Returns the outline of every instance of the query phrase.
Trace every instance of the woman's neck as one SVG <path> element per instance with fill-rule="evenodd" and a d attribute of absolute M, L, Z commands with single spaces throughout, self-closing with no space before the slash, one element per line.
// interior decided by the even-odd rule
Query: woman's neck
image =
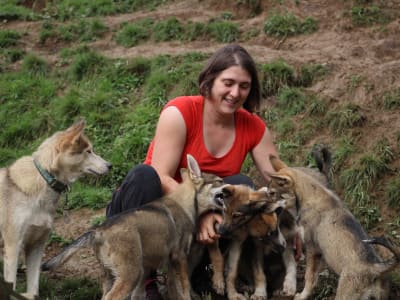
<path fill-rule="evenodd" d="M 212 100 L 209 100 L 205 98 L 204 102 L 203 115 L 203 121 L 205 125 L 215 126 L 228 127 L 235 125 L 234 124 L 234 114 L 223 114 L 219 112 L 213 104 Z"/>

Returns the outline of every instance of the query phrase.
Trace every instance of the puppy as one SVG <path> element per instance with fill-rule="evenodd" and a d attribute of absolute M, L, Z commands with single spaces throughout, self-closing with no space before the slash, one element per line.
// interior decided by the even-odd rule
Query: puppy
<path fill-rule="evenodd" d="M 192 156 L 188 155 L 188 170 L 182 168 L 181 173 L 183 181 L 176 190 L 136 210 L 127 211 L 109 219 L 99 226 L 89 231 L 83 235 L 61 253 L 43 265 L 43 270 L 51 270 L 62 264 L 76 252 L 80 247 L 92 246 L 98 260 L 103 268 L 105 275 L 103 282 L 103 300 L 122 300 L 131 294 L 131 299 L 145 299 L 145 289 L 144 280 L 149 276 L 150 272 L 160 268 L 167 267 L 167 291 L 169 299 L 190 299 L 190 285 L 187 266 L 188 262 L 187 258 L 192 242 L 198 216 L 209 210 L 222 209 L 223 203 L 217 198 L 213 197 L 215 189 L 222 185 L 222 179 L 214 175 L 201 173 L 198 163 Z"/>
<path fill-rule="evenodd" d="M 271 187 L 283 194 L 290 193 L 296 195 L 295 200 L 291 205 L 298 208 L 298 222 L 304 229 L 304 240 L 306 251 L 306 263 L 305 286 L 301 293 L 296 294 L 295 299 L 309 299 L 317 282 L 318 274 L 323 260 L 340 277 L 336 293 L 336 299 L 340 300 L 349 299 L 388 299 L 388 283 L 384 275 L 395 267 L 400 262 L 400 254 L 391 244 L 383 239 L 379 242 L 395 254 L 394 261 L 383 262 L 370 244 L 378 241 L 369 239 L 367 234 L 351 213 L 344 206 L 339 197 L 312 177 L 300 170 L 289 167 L 276 157 L 270 156 L 271 162 L 277 173 L 268 174 L 272 180 Z"/>

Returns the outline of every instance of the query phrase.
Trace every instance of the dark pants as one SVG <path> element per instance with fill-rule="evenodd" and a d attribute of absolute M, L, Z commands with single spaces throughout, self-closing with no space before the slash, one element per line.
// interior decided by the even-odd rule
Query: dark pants
<path fill-rule="evenodd" d="M 162 197 L 162 192 L 160 179 L 154 168 L 145 164 L 140 164 L 130 170 L 119 188 L 113 192 L 112 200 L 108 205 L 106 211 L 106 216 L 110 217 L 127 210 L 137 208 L 145 204 Z M 252 180 L 248 177 L 241 174 L 235 175 L 223 178 L 225 183 L 234 184 L 245 184 L 254 187 Z"/>

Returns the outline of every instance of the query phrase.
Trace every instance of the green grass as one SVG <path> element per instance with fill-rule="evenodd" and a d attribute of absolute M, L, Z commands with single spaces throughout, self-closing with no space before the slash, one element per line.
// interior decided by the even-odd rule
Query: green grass
<path fill-rule="evenodd" d="M 390 16 L 383 11 L 382 9 L 374 5 L 369 6 L 356 6 L 352 7 L 351 12 L 351 19 L 353 24 L 357 26 L 369 26 L 377 24 L 385 24 L 390 22 L 391 20 Z"/>
<path fill-rule="evenodd" d="M 0 48 L 4 48 L 17 45 L 17 44 L 21 37 L 21 35 L 19 32 L 12 30 L 0 30 Z"/>
<path fill-rule="evenodd" d="M 397 177 L 393 178 L 386 183 L 385 190 L 387 201 L 388 206 L 392 208 L 398 208 L 400 205 L 400 178 L 398 173 Z"/>
<path fill-rule="evenodd" d="M 337 135 L 343 134 L 347 129 L 353 128 L 357 126 L 361 126 L 365 122 L 366 118 L 363 113 L 361 107 L 355 104 L 349 103 L 335 109 L 337 110 L 329 111 L 327 115 L 327 119 L 331 132 Z"/>
<path fill-rule="evenodd" d="M 140 42 L 148 40 L 151 36 L 151 31 L 152 25 L 154 21 L 151 19 L 144 19 L 137 22 L 131 23 L 123 24 L 121 30 L 118 31 L 115 36 L 115 39 L 117 43 L 125 47 L 132 47 L 138 45 Z"/>
<path fill-rule="evenodd" d="M 281 87 L 293 85 L 295 81 L 294 68 L 282 59 L 279 59 L 266 64 L 262 64 L 260 67 L 261 71 L 261 76 L 262 92 L 264 96 L 275 95 Z"/>
<path fill-rule="evenodd" d="M 305 18 L 304 21 L 301 20 L 291 13 L 287 13 L 283 15 L 276 15 L 270 16 L 267 20 L 264 25 L 264 32 L 268 35 L 278 37 L 288 37 L 301 34 L 307 34 L 312 33 L 318 30 L 318 22 L 314 18 L 310 17 Z"/>
<path fill-rule="evenodd" d="M 296 115 L 304 111 L 306 104 L 306 94 L 302 92 L 299 88 L 292 88 L 284 86 L 279 92 L 277 96 L 278 102 L 279 105 L 285 114 L 286 115 L 291 116 Z"/>
<path fill-rule="evenodd" d="M 399 109 L 400 107 L 400 88 L 391 91 L 385 92 L 383 98 L 383 107 L 387 110 L 392 110 Z"/>

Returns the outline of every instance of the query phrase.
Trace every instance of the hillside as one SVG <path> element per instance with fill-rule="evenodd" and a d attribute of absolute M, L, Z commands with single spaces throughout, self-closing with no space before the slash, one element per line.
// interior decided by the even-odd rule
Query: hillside
<path fill-rule="evenodd" d="M 261 1 L 197 0 L 155 1 L 155 5 L 150 8 L 144 6 L 128 13 L 100 14 L 88 17 L 56 18 L 51 22 L 52 26 L 78 24 L 78 20 L 99 20 L 105 27 L 101 35 L 83 42 L 76 37 L 66 39 L 54 34 L 44 38 L 44 25 L 56 11 L 46 10 L 46 0 L 20 1 L 29 11 L 48 16 L 33 20 L 7 17 L 0 12 L 0 31 L 10 30 L 19 32 L 22 36 L 13 47 L 0 46 L 0 74 L 17 72 L 23 68 L 23 60 L 9 61 L 6 52 L 10 49 L 20 49 L 24 54 L 33 54 L 45 60 L 53 70 L 61 72 L 69 66 L 63 50 L 84 45 L 85 49 L 89 49 L 111 60 L 130 60 L 139 57 L 150 59 L 165 55 L 173 57 L 194 53 L 203 53 L 206 57 L 224 44 L 216 38 L 207 36 L 183 40 L 172 38 L 166 41 L 144 38 L 132 46 L 124 46 L 115 38 L 125 25 L 148 19 L 155 23 L 175 18 L 185 26 L 196 22 L 206 24 L 216 20 L 224 20 L 236 25 L 239 29 L 234 41 L 245 47 L 260 65 L 282 60 L 293 69 L 296 78 L 302 73 L 302 66 L 319 66 L 325 70 L 300 88 L 306 97 L 305 106 L 301 111 L 287 116 L 275 112 L 282 100 L 279 93 L 266 93 L 261 113 L 272 131 L 283 158 L 296 165 L 306 165 L 309 151 L 315 143 L 326 143 L 332 150 L 336 160 L 333 171 L 334 187 L 371 234 L 386 234 L 400 245 L 400 117 L 400 1 L 347 1 L 319 0 L 301 1 L 277 0 Z M 70 212 L 71 222 L 65 223 L 62 217 L 57 218 L 55 232 L 65 239 L 75 238 L 90 227 L 93 217 L 104 215 L 104 206 L 96 209 L 80 208 Z M 316 21 L 318 27 L 310 32 L 299 34 L 291 33 L 290 29 L 285 33 L 268 34 L 264 31 L 266 22 L 273 16 L 292 14 L 300 20 L 311 18 Z M 58 278 L 85 274 L 92 278 L 98 278 L 99 272 L 90 252 L 86 252 L 75 258 L 53 276 Z M 10 108 L 10 95 L 0 91 L 0 116 L 5 117 L 0 123 L 5 131 L 9 130 L 4 107 Z M 145 92 L 138 88 L 129 91 L 126 96 L 130 105 L 140 101 Z M 391 275 L 396 285 L 392 293 L 393 300 L 400 297 L 400 269 Z M 119 134 L 124 131 L 118 128 L 106 138 L 96 137 L 97 141 L 109 141 L 114 147 Z M 98 131 L 92 128 L 90 133 L 100 135 L 115 116 L 106 116 Z M 37 139 L 57 128 L 56 120 L 46 123 L 46 130 L 39 131 L 42 135 L 31 137 Z M 121 149 L 102 145 L 103 154 L 112 154 L 116 157 Z M 47 258 L 60 250 L 60 244 L 52 243 L 46 253 Z M 68 94 L 67 79 L 65 84 L 54 93 L 58 98 Z M 112 182 L 107 184 L 115 186 L 125 170 L 116 170 Z M 309 110 L 319 104 L 326 108 L 322 114 L 314 114 Z M 246 169 L 260 185 L 260 178 L 251 165 Z M 28 148 L 16 154 L 25 153 L 39 143 L 30 139 Z M 8 163 L 13 158 L 9 150 L 7 159 L 1 159 L 2 164 Z M 73 121 L 80 114 L 72 115 L 67 121 Z M 0 141 L 2 147 L 8 145 L 8 141 Z M 134 162 L 124 162 L 124 167 Z M 282 85 L 292 85 L 289 81 Z M 7 120 L 15 116 L 7 115 Z M 353 194 L 357 200 L 352 201 Z"/>

